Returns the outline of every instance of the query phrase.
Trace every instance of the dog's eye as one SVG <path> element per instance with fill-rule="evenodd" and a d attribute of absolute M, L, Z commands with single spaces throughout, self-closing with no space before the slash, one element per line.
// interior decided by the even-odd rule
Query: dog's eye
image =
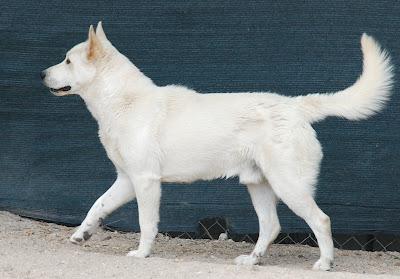
<path fill-rule="evenodd" d="M 66 64 L 70 64 L 71 63 L 70 59 L 67 59 L 66 62 Z"/>

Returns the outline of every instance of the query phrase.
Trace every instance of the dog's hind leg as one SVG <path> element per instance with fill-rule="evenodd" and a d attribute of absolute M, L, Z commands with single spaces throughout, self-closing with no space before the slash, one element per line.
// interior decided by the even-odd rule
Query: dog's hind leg
<path fill-rule="evenodd" d="M 319 145 L 315 139 L 297 138 L 293 146 L 286 144 L 278 145 L 269 149 L 260 167 L 261 167 L 269 181 L 274 192 L 293 212 L 305 220 L 312 230 L 316 237 L 321 251 L 321 257 L 314 265 L 313 269 L 322 270 L 330 270 L 334 258 L 333 242 L 331 232 L 330 218 L 318 207 L 313 197 L 313 187 L 316 182 L 319 169 L 319 163 L 322 156 Z"/>
<path fill-rule="evenodd" d="M 102 196 L 98 198 L 89 211 L 86 217 L 76 232 L 71 236 L 70 241 L 76 244 L 81 243 L 89 239 L 92 235 L 97 229 L 101 223 L 107 216 L 120 207 L 135 198 L 135 192 L 132 184 L 128 176 L 121 172 L 120 171 L 117 178 L 114 183 Z"/>
<path fill-rule="evenodd" d="M 319 208 L 310 194 L 297 189 L 296 186 L 297 182 L 293 181 L 284 181 L 286 180 L 281 178 L 272 181 L 274 189 L 277 194 L 286 205 L 296 214 L 305 220 L 312 230 L 317 239 L 320 249 L 321 255 L 319 260 L 314 264 L 313 269 L 320 270 L 329 270 L 333 262 L 334 253 L 333 248 L 333 242 L 331 234 L 331 229 L 330 218 Z"/>
<path fill-rule="evenodd" d="M 259 220 L 259 237 L 254 249 L 250 255 L 241 255 L 234 260 L 236 264 L 250 265 L 257 264 L 262 256 L 264 255 L 269 246 L 277 236 L 280 231 L 280 226 L 276 210 L 277 198 L 270 185 L 267 182 L 263 184 L 251 184 L 247 185 L 250 196 Z"/>

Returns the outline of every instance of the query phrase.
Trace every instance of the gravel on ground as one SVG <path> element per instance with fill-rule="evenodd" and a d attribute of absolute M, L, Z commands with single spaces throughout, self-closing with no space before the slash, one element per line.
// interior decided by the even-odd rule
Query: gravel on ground
<path fill-rule="evenodd" d="M 335 249 L 335 262 L 333 270 L 329 272 L 312 271 L 311 267 L 320 254 L 318 248 L 300 245 L 273 244 L 259 266 L 235 266 L 233 260 L 236 256 L 251 252 L 254 244 L 229 240 L 196 240 L 173 238 L 158 234 L 152 256 L 146 259 L 138 259 L 125 256 L 127 252 L 137 246 L 140 234 L 105 231 L 99 231 L 87 242 L 80 246 L 69 243 L 68 238 L 73 233 L 74 228 L 24 218 L 4 211 L 0 211 L 0 278 L 30 278 L 34 279 L 53 278 L 214 278 L 227 278 L 400 278 L 400 252 L 374 252 L 339 250 Z"/>

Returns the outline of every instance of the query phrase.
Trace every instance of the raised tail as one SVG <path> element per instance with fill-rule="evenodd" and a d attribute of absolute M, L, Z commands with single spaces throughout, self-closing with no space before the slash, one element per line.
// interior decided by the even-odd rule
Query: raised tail
<path fill-rule="evenodd" d="M 389 99 L 393 83 L 393 67 L 391 63 L 390 58 L 386 51 L 381 49 L 380 45 L 371 37 L 363 33 L 361 40 L 361 46 L 363 54 L 363 72 L 357 81 L 351 86 L 341 91 L 335 93 L 319 94 L 311 94 L 294 98 L 296 102 L 299 102 L 299 107 L 307 119 L 310 123 L 319 121 L 329 116 L 333 116 L 342 117 L 351 120 L 359 120 L 368 118 L 381 110 Z"/>

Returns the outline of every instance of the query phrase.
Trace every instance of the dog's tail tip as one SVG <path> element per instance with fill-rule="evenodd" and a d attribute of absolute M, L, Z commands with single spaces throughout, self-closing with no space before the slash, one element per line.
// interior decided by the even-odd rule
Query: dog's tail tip
<path fill-rule="evenodd" d="M 357 81 L 351 86 L 339 92 L 328 94 L 312 94 L 305 96 L 299 97 L 301 107 L 310 122 L 316 122 L 330 116 L 342 117 L 351 120 L 358 120 L 365 119 L 377 113 L 383 108 L 390 97 L 394 80 L 394 72 L 390 57 L 388 54 L 373 37 L 364 33 L 361 37 L 361 47 L 363 55 L 363 72 Z"/>
<path fill-rule="evenodd" d="M 371 36 L 364 32 L 361 36 L 361 43 L 362 49 L 365 49 L 371 46 L 376 44 L 376 43 L 375 39 Z"/>

